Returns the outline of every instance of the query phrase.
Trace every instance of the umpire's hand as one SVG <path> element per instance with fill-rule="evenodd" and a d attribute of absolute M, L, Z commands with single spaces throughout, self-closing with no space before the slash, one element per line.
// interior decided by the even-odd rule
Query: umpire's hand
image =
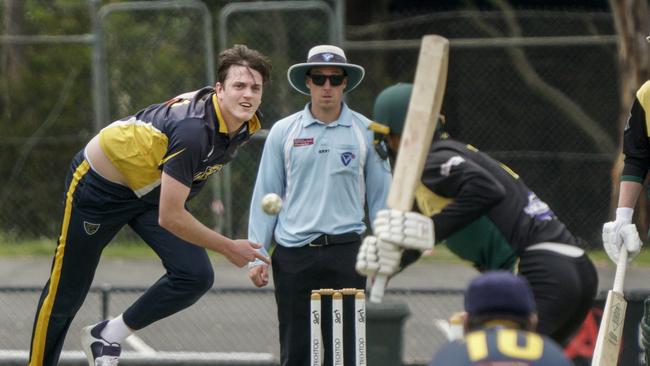
<path fill-rule="evenodd" d="M 249 269 L 249 277 L 255 286 L 260 287 L 266 286 L 268 283 L 268 264 L 260 264 L 254 266 Z"/>

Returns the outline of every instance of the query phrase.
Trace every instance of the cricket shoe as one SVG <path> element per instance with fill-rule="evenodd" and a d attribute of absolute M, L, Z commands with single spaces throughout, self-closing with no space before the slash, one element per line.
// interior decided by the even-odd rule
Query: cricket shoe
<path fill-rule="evenodd" d="M 121 352 L 121 347 L 119 343 L 112 343 L 105 340 L 100 336 L 101 332 L 105 327 L 108 322 L 108 319 L 95 325 L 91 325 L 83 328 L 81 334 L 81 338 L 82 348 L 87 357 L 89 366 L 117 366 L 119 357 Z"/>

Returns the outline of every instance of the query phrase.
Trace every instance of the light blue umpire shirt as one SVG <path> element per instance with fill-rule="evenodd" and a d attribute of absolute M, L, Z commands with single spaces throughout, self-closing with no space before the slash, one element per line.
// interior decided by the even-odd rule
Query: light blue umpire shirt
<path fill-rule="evenodd" d="M 368 129 L 370 120 L 342 104 L 342 109 L 338 120 L 326 124 L 314 118 L 310 111 L 310 103 L 304 109 L 277 122 L 272 127 L 265 143 L 250 207 L 248 240 L 263 244 L 261 252 L 267 255 L 274 234 L 278 245 L 289 247 L 298 247 L 306 245 L 323 234 L 364 233 L 366 229 L 364 221 L 364 206 L 367 200 L 371 224 L 379 210 L 385 207 L 391 179 L 389 160 L 382 160 L 374 149 L 372 131 Z M 266 215 L 261 208 L 262 199 L 266 193 L 276 193 L 282 197 L 283 203 L 281 210 L 277 216 Z M 251 265 L 263 263 L 258 260 Z"/>

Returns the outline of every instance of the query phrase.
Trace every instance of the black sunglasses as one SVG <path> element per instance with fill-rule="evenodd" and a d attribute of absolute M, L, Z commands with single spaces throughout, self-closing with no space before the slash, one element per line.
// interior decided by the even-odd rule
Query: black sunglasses
<path fill-rule="evenodd" d="M 318 86 L 323 86 L 328 78 L 331 86 L 340 86 L 343 82 L 346 76 L 345 74 L 335 74 L 331 75 L 315 74 L 308 74 L 314 84 Z"/>

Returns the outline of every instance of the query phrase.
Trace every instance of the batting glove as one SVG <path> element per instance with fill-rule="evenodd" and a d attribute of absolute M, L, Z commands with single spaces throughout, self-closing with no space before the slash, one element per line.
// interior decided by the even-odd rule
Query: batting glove
<path fill-rule="evenodd" d="M 603 242 L 604 248 L 609 257 L 614 263 L 618 263 L 618 259 L 620 250 L 624 249 L 628 251 L 628 262 L 632 260 L 635 256 L 639 254 L 642 244 L 637 230 L 635 224 L 625 224 L 618 228 L 617 228 L 616 221 L 606 223 L 603 227 Z"/>
<path fill-rule="evenodd" d="M 630 224 L 633 216 L 634 208 L 622 207 L 616 209 L 616 216 L 615 221 L 604 223 L 602 234 L 604 248 L 610 258 L 617 264 L 618 253 L 622 245 L 622 237 L 620 233 L 622 227 L 628 224 Z M 632 259 L 632 256 L 628 256 L 628 259 Z"/>
<path fill-rule="evenodd" d="M 379 274 L 390 276 L 398 271 L 401 259 L 401 255 L 402 249 L 393 245 L 379 240 L 374 236 L 367 236 L 364 240 L 361 246 L 357 257 L 356 268 L 358 273 L 369 277 L 373 277 Z"/>
<path fill-rule="evenodd" d="M 374 234 L 382 241 L 393 244 L 401 248 L 410 249 L 414 249 L 422 251 L 429 250 L 433 248 L 435 240 L 433 221 L 429 217 L 413 212 L 406 212 L 394 209 L 386 209 L 379 211 L 374 222 Z"/>

